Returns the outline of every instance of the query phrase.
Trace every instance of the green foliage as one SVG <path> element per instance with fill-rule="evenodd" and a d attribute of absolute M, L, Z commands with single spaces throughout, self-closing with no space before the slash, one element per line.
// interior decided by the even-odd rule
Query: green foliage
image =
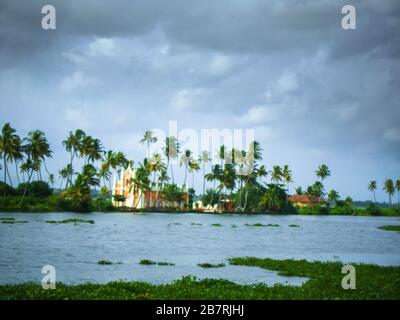
<path fill-rule="evenodd" d="M 0 196 L 11 196 L 15 195 L 15 189 L 13 188 L 9 185 L 3 182 L 0 182 Z"/>
<path fill-rule="evenodd" d="M 204 268 L 218 268 L 225 267 L 225 264 L 223 263 L 218 264 L 204 263 L 199 263 L 198 266 Z"/>
<path fill-rule="evenodd" d="M 144 265 L 153 265 L 157 264 L 156 262 L 148 259 L 143 259 L 139 261 L 139 264 Z"/>
<path fill-rule="evenodd" d="M 395 231 L 400 232 L 400 225 L 385 225 L 383 226 L 379 226 L 378 229 L 389 231 Z"/>
<path fill-rule="evenodd" d="M 290 224 L 289 227 L 301 227 L 299 225 L 295 224 Z"/>
<path fill-rule="evenodd" d="M 97 262 L 97 264 L 102 265 L 112 265 L 113 263 L 113 262 L 106 260 L 101 260 Z"/>
<path fill-rule="evenodd" d="M 257 223 L 253 224 L 245 224 L 245 226 L 250 227 L 278 227 L 281 225 L 277 224 L 266 224 Z"/>
<path fill-rule="evenodd" d="M 315 206 L 304 207 L 306 208 L 301 208 L 297 209 L 297 213 L 301 215 L 325 215 L 329 214 L 330 210 L 330 209 L 325 206 L 319 205 L 313 205 Z"/>
<path fill-rule="evenodd" d="M 23 183 L 19 184 L 15 191 L 17 195 L 23 195 L 25 189 L 26 187 L 26 195 L 28 196 L 41 197 L 47 197 L 53 194 L 52 190 L 47 182 L 41 181 L 33 181 L 27 185 L 27 183 Z"/>
<path fill-rule="evenodd" d="M 265 192 L 262 196 L 259 204 L 261 209 L 266 211 L 270 213 L 281 213 L 288 210 L 287 199 L 287 195 L 285 191 L 281 185 L 275 184 L 268 184 Z"/>
<path fill-rule="evenodd" d="M 217 227 L 221 227 L 223 225 L 219 223 L 213 223 L 215 224 L 211 224 L 211 226 Z"/>

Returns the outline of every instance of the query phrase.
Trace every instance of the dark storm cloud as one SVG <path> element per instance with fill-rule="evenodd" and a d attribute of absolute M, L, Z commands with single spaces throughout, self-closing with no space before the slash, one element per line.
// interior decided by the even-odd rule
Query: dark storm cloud
<path fill-rule="evenodd" d="M 97 0 L 7 1 L 0 0 L 0 121 L 10 121 L 25 132 L 40 125 L 48 133 L 62 163 L 64 155 L 59 142 L 69 130 L 79 126 L 103 139 L 108 146 L 138 156 L 137 141 L 141 132 L 151 127 L 166 128 L 168 120 L 177 119 L 182 125 L 197 129 L 211 127 L 254 128 L 266 150 L 265 158 L 269 165 L 286 162 L 292 166 L 297 184 L 312 183 L 315 166 L 324 161 L 333 168 L 332 186 L 357 197 L 366 198 L 368 193 L 364 187 L 370 178 L 383 179 L 400 172 L 400 109 L 398 104 L 400 79 L 400 2 L 396 0 L 353 1 L 357 11 L 357 30 L 344 31 L 341 27 L 341 8 L 348 1 L 312 0 L 262 1 L 249 0 L 189 1 L 185 0 L 157 1 L 101 1 Z M 53 4 L 57 11 L 57 28 L 54 32 L 41 30 L 41 6 Z"/>

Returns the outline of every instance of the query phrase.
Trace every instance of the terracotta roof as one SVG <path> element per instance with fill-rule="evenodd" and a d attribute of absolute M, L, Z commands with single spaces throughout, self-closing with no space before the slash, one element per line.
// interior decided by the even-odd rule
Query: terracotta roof
<path fill-rule="evenodd" d="M 314 196 L 306 195 L 293 195 L 288 197 L 288 200 L 293 203 L 300 203 L 313 204 L 317 204 L 320 202 L 320 198 Z"/>

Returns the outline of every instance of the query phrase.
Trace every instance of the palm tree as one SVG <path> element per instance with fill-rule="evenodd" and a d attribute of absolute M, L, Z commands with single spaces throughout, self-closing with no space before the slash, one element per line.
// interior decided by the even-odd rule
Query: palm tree
<path fill-rule="evenodd" d="M 290 170 L 288 165 L 284 165 L 283 167 L 282 174 L 283 181 L 286 183 L 287 187 L 287 194 L 289 194 L 289 183 L 293 182 L 292 177 L 292 171 Z"/>
<path fill-rule="evenodd" d="M 163 162 L 162 158 L 160 154 L 156 153 L 152 157 L 147 164 L 148 166 L 148 170 L 150 174 L 153 173 L 153 180 L 152 184 L 155 185 L 156 181 L 157 172 L 165 171 L 166 170 L 166 166 Z M 156 206 L 158 197 L 159 188 L 156 188 L 156 201 L 154 202 L 154 206 Z M 152 200 L 152 187 L 151 189 L 150 196 Z"/>
<path fill-rule="evenodd" d="M 188 170 L 189 165 L 192 160 L 192 154 L 191 150 L 187 149 L 183 152 L 183 153 L 180 160 L 180 166 L 184 165 L 185 167 L 185 172 L 184 181 L 183 185 L 186 187 L 187 176 Z"/>
<path fill-rule="evenodd" d="M 50 146 L 43 132 L 39 130 L 35 130 L 28 133 L 28 137 L 24 139 L 25 143 L 24 148 L 28 158 L 26 163 L 29 168 L 31 172 L 28 176 L 28 180 L 25 187 L 20 203 L 22 204 L 28 188 L 32 175 L 34 171 L 38 172 L 41 178 L 41 166 L 42 160 L 45 165 L 45 159 L 51 156 L 52 150 L 51 152 Z"/>
<path fill-rule="evenodd" d="M 262 165 L 258 168 L 257 172 L 257 176 L 260 177 L 261 185 L 262 183 L 262 179 L 263 177 L 267 177 L 268 173 L 268 172 L 265 167 L 266 166 Z"/>
<path fill-rule="evenodd" d="M 179 152 L 179 143 L 176 138 L 177 137 L 171 136 L 165 138 L 165 145 L 163 149 L 165 157 L 166 157 L 167 161 L 167 170 L 169 166 L 170 165 L 171 165 L 171 173 L 172 183 L 174 183 L 174 180 L 173 167 L 172 163 L 170 164 L 170 160 L 174 160 L 177 159 Z"/>
<path fill-rule="evenodd" d="M 281 167 L 278 165 L 274 165 L 271 171 L 271 181 L 276 184 L 277 184 L 282 181 L 283 175 Z"/>
<path fill-rule="evenodd" d="M 78 156 L 78 152 L 82 147 L 82 142 L 84 138 L 86 135 L 83 130 L 78 129 L 73 133 L 71 130 L 66 140 L 63 140 L 62 143 L 66 150 L 66 151 L 71 153 L 70 158 L 70 165 L 72 169 L 73 167 L 73 163 L 75 155 L 76 156 Z M 67 177 L 67 184 L 66 189 L 72 182 L 72 176 L 73 170 L 70 170 L 71 174 L 71 175 Z"/>
<path fill-rule="evenodd" d="M 8 162 L 15 162 L 17 170 L 18 175 L 18 168 L 17 162 L 23 159 L 23 152 L 21 144 L 21 140 L 17 134 L 15 129 L 11 127 L 10 123 L 6 123 L 3 127 L 0 136 L 0 156 L 3 160 L 4 168 L 4 183 L 7 184 L 7 176 L 9 179 L 10 184 L 12 187 L 12 182 L 9 171 L 7 166 Z"/>
<path fill-rule="evenodd" d="M 54 184 L 55 178 L 54 174 L 49 174 L 49 177 L 48 177 L 50 185 L 51 185 L 51 189 L 54 190 Z"/>
<path fill-rule="evenodd" d="M 144 144 L 145 142 L 147 145 L 148 152 L 147 157 L 150 158 L 150 144 L 153 143 L 157 142 L 157 137 L 155 137 L 153 131 L 149 130 L 145 132 L 143 137 L 140 141 L 140 143 Z"/>
<path fill-rule="evenodd" d="M 198 162 L 194 159 L 192 159 L 189 164 L 189 171 L 191 172 L 192 176 L 192 188 L 194 188 L 194 173 L 196 170 L 196 172 L 200 170 L 200 166 Z"/>
<path fill-rule="evenodd" d="M 377 184 L 375 180 L 373 180 L 369 182 L 368 186 L 368 190 L 372 192 L 374 200 L 375 204 L 376 202 L 376 198 L 375 191 L 377 188 Z"/>
<path fill-rule="evenodd" d="M 217 164 L 213 166 L 211 172 L 206 174 L 205 177 L 207 181 L 213 182 L 213 196 L 211 199 L 211 203 L 212 203 L 214 199 L 214 195 L 216 190 L 216 183 L 219 179 L 222 174 L 222 170 L 220 165 Z"/>
<path fill-rule="evenodd" d="M 392 197 L 395 192 L 395 187 L 392 179 L 386 179 L 384 182 L 383 190 L 388 194 L 389 204 L 390 207 L 392 207 Z"/>
<path fill-rule="evenodd" d="M 330 192 L 328 194 L 328 203 L 330 203 L 334 202 L 336 205 L 337 201 L 341 198 L 340 197 L 339 193 L 335 190 L 330 190 Z"/>
<path fill-rule="evenodd" d="M 400 180 L 396 180 L 396 184 L 395 185 L 397 193 L 398 201 L 398 207 L 400 210 Z"/>
<path fill-rule="evenodd" d="M 319 177 L 321 182 L 322 184 L 324 180 L 331 175 L 331 173 L 327 165 L 323 164 L 318 167 L 318 168 L 315 172 L 317 177 Z"/>
<path fill-rule="evenodd" d="M 61 178 L 61 183 L 60 188 L 61 190 L 64 180 L 67 181 L 66 184 L 65 189 L 69 188 L 68 187 L 68 182 L 74 173 L 73 168 L 71 164 L 68 164 L 68 165 L 60 170 L 59 171 L 59 175 Z"/>
<path fill-rule="evenodd" d="M 211 160 L 209 151 L 205 150 L 202 150 L 200 156 L 199 161 L 200 161 L 202 165 L 203 175 L 203 183 L 202 194 L 206 193 L 205 192 L 205 181 L 206 183 L 205 170 L 206 164 L 210 162 Z"/>

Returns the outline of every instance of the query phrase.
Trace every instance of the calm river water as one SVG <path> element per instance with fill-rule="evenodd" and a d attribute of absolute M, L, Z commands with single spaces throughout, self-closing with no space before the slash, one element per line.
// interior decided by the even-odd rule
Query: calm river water
<path fill-rule="evenodd" d="M 25 220 L 29 223 L 0 224 L 0 283 L 40 282 L 43 276 L 40 271 L 44 265 L 53 265 L 56 269 L 57 280 L 65 283 L 106 282 L 121 280 L 131 280 L 155 283 L 167 283 L 186 275 L 194 275 L 200 278 L 223 278 L 239 283 L 250 283 L 263 282 L 269 284 L 280 283 L 301 284 L 306 279 L 277 276 L 276 272 L 253 267 L 230 266 L 226 259 L 232 257 L 252 256 L 282 259 L 287 258 L 373 263 L 383 265 L 400 265 L 400 233 L 376 229 L 379 225 L 400 224 L 400 218 L 394 217 L 310 216 L 228 215 L 147 213 L 143 214 L 121 213 L 99 213 L 85 214 L 63 213 L 1 213 L 0 218 L 13 217 L 17 220 Z M 48 224 L 45 220 L 60 220 L 69 218 L 92 219 L 95 224 Z M 151 266 L 137 264 L 142 259 L 175 263 L 175 266 Z M 197 263 L 226 263 L 224 268 L 202 269 Z M 279 227 L 249 227 L 244 224 L 279 224 Z M 122 263 L 111 265 L 98 265 L 99 259 Z M 218 228 L 211 224 L 222 224 Z M 288 227 L 295 223 L 298 227 Z"/>

